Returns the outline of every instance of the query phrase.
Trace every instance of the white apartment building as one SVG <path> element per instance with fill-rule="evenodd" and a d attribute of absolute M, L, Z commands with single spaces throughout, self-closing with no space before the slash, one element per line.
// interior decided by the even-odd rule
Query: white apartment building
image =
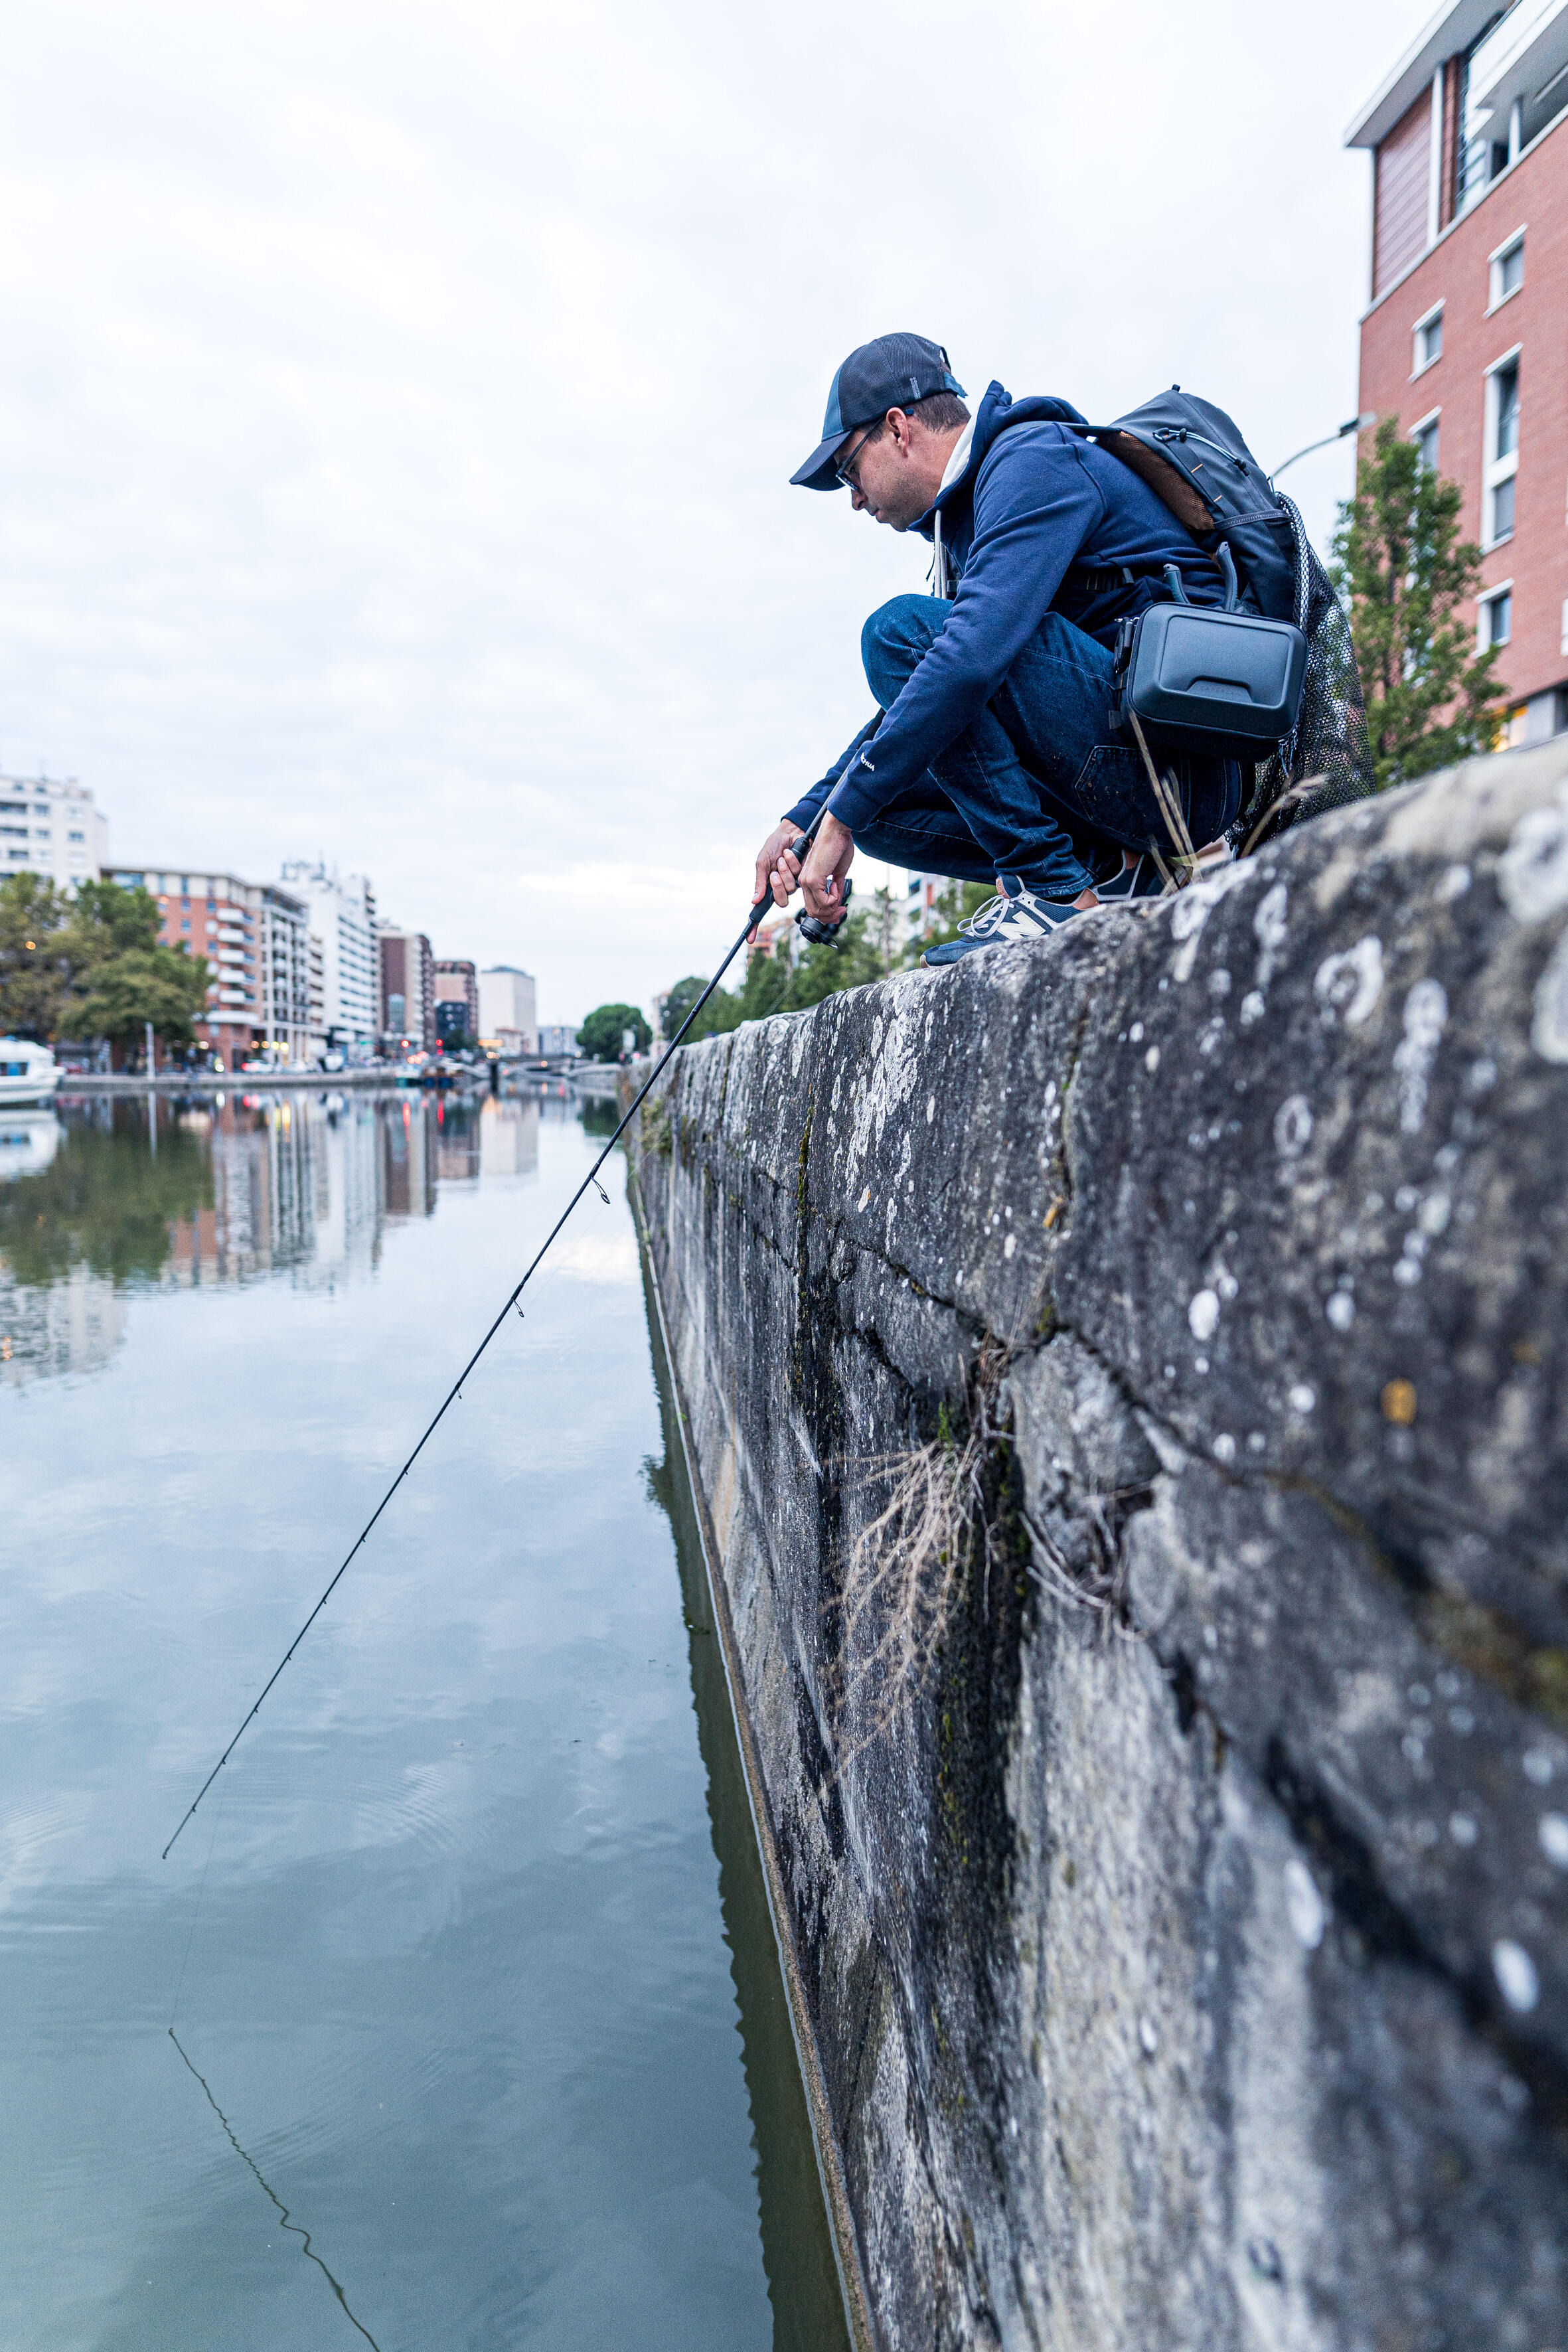
<path fill-rule="evenodd" d="M 260 885 L 258 926 L 262 953 L 262 1008 L 267 1029 L 267 1043 L 276 1055 L 292 1062 L 310 1058 L 311 1032 L 310 994 L 310 941 L 307 904 L 301 898 L 275 885 Z"/>
<path fill-rule="evenodd" d="M 285 861 L 281 877 L 290 895 L 305 904 L 309 931 L 321 943 L 320 996 L 310 1008 L 317 1050 L 329 1045 L 341 1048 L 350 1059 L 370 1058 L 379 1029 L 380 965 L 374 894 L 368 877 L 355 874 L 342 876 L 320 861 Z M 312 976 L 308 959 L 306 969 L 307 1002 L 310 1001 Z"/>
<path fill-rule="evenodd" d="M 71 889 L 86 879 L 99 879 L 108 856 L 108 822 L 94 807 L 91 791 L 71 779 L 24 778 L 0 774 L 0 874 L 30 870 Z"/>
<path fill-rule="evenodd" d="M 480 1041 L 485 1049 L 507 1059 L 538 1052 L 538 1034 L 535 978 L 517 967 L 499 966 L 478 973 Z"/>

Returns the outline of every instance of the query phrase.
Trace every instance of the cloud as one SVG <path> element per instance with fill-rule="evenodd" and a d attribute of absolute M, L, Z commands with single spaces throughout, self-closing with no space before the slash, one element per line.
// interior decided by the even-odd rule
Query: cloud
<path fill-rule="evenodd" d="M 866 334 L 905 324 L 942 336 L 971 389 L 1057 390 L 1109 415 L 1178 377 L 1234 410 L 1266 464 L 1331 427 L 1355 406 L 1355 317 L 1365 281 L 1366 163 L 1340 152 L 1340 125 L 1417 22 L 1410 5 L 1327 0 L 1312 21 L 1224 0 L 1180 12 L 1128 0 L 1109 39 L 1102 16 L 1005 0 L 981 18 L 916 0 L 893 22 L 861 0 L 760 15 L 689 0 L 652 12 L 616 0 L 583 6 L 196 6 L 66 0 L 12 26 L 0 198 L 13 230 L 0 249 L 0 761 L 81 775 L 109 814 L 116 856 L 273 874 L 283 856 L 321 854 L 372 873 L 384 910 L 428 930 L 437 950 L 536 970 L 543 1019 L 652 992 L 729 943 L 759 837 L 847 740 L 869 708 L 856 650 L 865 611 L 922 581 L 924 551 L 784 483 L 816 436 L 832 368 Z M 1291 478 L 1321 536 L 1349 467 L 1333 452 Z"/>

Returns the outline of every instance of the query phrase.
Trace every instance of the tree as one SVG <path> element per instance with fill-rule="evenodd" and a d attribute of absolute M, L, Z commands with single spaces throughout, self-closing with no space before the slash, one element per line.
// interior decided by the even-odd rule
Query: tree
<path fill-rule="evenodd" d="M 886 969 L 882 941 L 885 927 L 875 914 L 861 908 L 847 918 L 847 930 L 839 944 L 809 946 L 793 970 L 784 956 L 752 955 L 741 989 L 732 992 L 720 986 L 688 1034 L 688 1041 L 730 1032 L 745 1022 L 808 1008 L 829 996 L 884 977 Z"/>
<path fill-rule="evenodd" d="M 0 1031 L 47 1042 L 58 1033 L 60 1012 L 72 975 L 68 959 L 62 952 L 62 936 L 70 910 L 70 902 L 53 882 L 29 871 L 0 878 Z"/>
<path fill-rule="evenodd" d="M 794 1011 L 816 1005 L 829 996 L 884 977 L 879 926 L 871 914 L 862 908 L 847 916 L 844 939 L 835 944 L 809 945 L 792 974 L 779 1010 Z"/>
<path fill-rule="evenodd" d="M 952 878 L 938 892 L 932 911 L 936 919 L 932 927 L 911 940 L 903 951 L 906 964 L 919 966 L 926 948 L 959 938 L 960 925 L 996 895 L 994 884 L 967 882 Z"/>
<path fill-rule="evenodd" d="M 150 1023 L 156 1036 L 169 1042 L 190 1042 L 195 1018 L 206 1006 L 207 968 L 204 959 L 193 959 L 184 947 L 130 948 L 93 968 L 73 1006 L 73 1017 L 86 1035 L 106 1037 L 123 1045 L 137 1041 Z"/>
<path fill-rule="evenodd" d="M 707 980 L 701 975 L 689 975 L 674 984 L 663 1001 L 661 1014 L 662 1030 L 667 1040 L 674 1035 L 707 985 Z"/>
<path fill-rule="evenodd" d="M 618 1061 L 622 1056 L 624 1034 L 632 1032 L 636 1052 L 645 1051 L 651 1040 L 651 1028 L 639 1009 L 626 1003 L 609 1003 L 597 1008 L 585 1018 L 579 1030 L 579 1051 L 589 1060 L 601 1062 Z"/>
<path fill-rule="evenodd" d="M 1473 625 L 1459 609 L 1479 583 L 1479 549 L 1458 539 L 1462 489 L 1430 467 L 1392 416 L 1380 421 L 1372 451 L 1360 458 L 1354 496 L 1341 507 L 1330 570 L 1335 588 L 1350 601 L 1352 628 L 1365 702 L 1375 784 L 1380 790 L 1494 746 L 1504 685 L 1493 676 L 1500 648 L 1477 653 Z"/>
<path fill-rule="evenodd" d="M 124 887 L 110 882 L 89 880 L 79 885 L 73 899 L 69 900 L 71 934 L 82 943 L 89 961 L 100 961 L 129 950 L 156 948 L 163 918 L 155 898 L 142 887 Z"/>
<path fill-rule="evenodd" d="M 41 877 L 29 873 L 0 878 L 0 1025 L 47 1042 L 62 1033 L 127 1037 L 139 1034 L 149 1018 L 160 1036 L 189 1038 L 193 1015 L 204 1008 L 208 974 L 205 961 L 157 943 L 162 919 L 156 901 L 142 888 L 124 889 L 110 882 L 85 881 L 72 898 Z M 113 972 L 107 993 L 99 986 L 102 976 Z"/>

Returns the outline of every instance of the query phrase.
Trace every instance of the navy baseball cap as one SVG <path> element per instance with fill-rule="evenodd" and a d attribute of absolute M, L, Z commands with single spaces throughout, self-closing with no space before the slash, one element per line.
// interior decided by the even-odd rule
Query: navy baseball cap
<path fill-rule="evenodd" d="M 840 487 L 834 467 L 839 451 L 855 429 L 884 415 L 892 407 L 907 408 L 942 390 L 963 397 L 963 389 L 952 373 L 944 348 L 915 333 L 900 332 L 878 337 L 852 352 L 840 366 L 830 387 L 821 444 L 790 479 L 792 485 L 829 491 Z"/>

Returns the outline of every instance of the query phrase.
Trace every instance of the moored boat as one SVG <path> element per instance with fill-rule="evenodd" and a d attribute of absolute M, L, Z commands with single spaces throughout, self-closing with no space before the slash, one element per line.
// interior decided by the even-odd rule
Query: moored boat
<path fill-rule="evenodd" d="M 52 1050 L 33 1041 L 6 1036 L 0 1038 L 0 1107 L 47 1101 L 57 1091 L 61 1075 Z"/>

